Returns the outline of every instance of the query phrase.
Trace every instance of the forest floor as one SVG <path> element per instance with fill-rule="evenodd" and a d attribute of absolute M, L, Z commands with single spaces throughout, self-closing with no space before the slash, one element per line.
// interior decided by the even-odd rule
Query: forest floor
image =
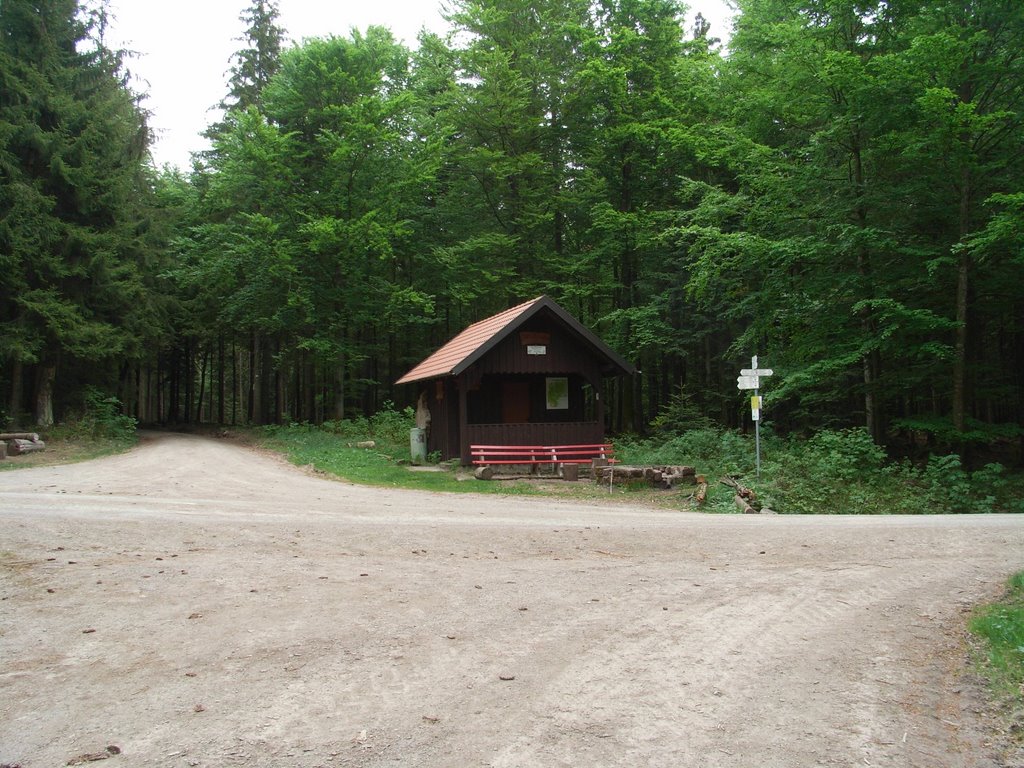
<path fill-rule="evenodd" d="M 718 516 L 567 499 L 426 493 L 363 487 L 326 479 L 231 441 L 184 435 L 147 436 L 132 452 L 89 462 L 0 472 L 0 765 L 46 768 L 109 758 L 105 766 L 652 766 L 794 768 L 806 766 L 1007 766 L 1024 764 L 999 731 L 1000 720 L 972 671 L 965 625 L 974 605 L 998 596 L 1008 575 L 1024 565 L 1024 519 L 1010 516 L 846 517 Z"/>

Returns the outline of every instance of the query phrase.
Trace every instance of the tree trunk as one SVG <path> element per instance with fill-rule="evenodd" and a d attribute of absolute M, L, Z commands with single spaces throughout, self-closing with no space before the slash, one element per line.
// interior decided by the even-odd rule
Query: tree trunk
<path fill-rule="evenodd" d="M 209 350 L 205 350 L 200 358 L 199 385 L 198 395 L 196 399 L 195 421 L 197 424 L 202 423 L 204 404 L 204 399 L 206 391 L 206 382 L 208 366 L 210 355 Z"/>
<path fill-rule="evenodd" d="M 865 425 L 873 440 L 877 443 L 882 442 L 884 431 L 882 424 L 882 414 L 877 401 L 877 376 L 879 364 L 877 352 L 867 351 L 862 358 L 862 372 L 864 388 L 863 403 L 865 415 Z M 865 189 L 865 180 L 859 132 L 855 130 L 851 138 L 856 204 L 856 216 L 857 226 L 864 232 L 868 226 L 868 213 L 863 200 Z M 865 294 L 865 298 L 874 298 L 873 287 L 868 249 L 863 244 L 858 247 L 857 258 L 857 268 Z M 875 334 L 875 324 L 870 309 L 865 308 L 860 311 L 861 328 L 865 339 L 873 338 Z"/>
<path fill-rule="evenodd" d="M 161 356 L 157 356 L 156 380 L 155 403 L 155 420 L 158 422 L 164 422 L 165 418 L 164 408 L 165 400 L 164 389 L 161 377 L 163 369 Z"/>
<path fill-rule="evenodd" d="M 36 373 L 34 422 L 36 426 L 47 428 L 52 427 L 54 422 L 53 409 L 53 391 L 57 367 L 57 363 L 48 361 L 39 364 Z"/>
<path fill-rule="evenodd" d="M 224 426 L 225 420 L 225 346 L 223 334 L 218 334 L 218 390 L 217 423 Z"/>
<path fill-rule="evenodd" d="M 11 426 L 19 426 L 20 418 L 23 405 L 22 401 L 23 395 L 23 381 L 24 370 L 23 363 L 20 359 L 14 358 L 11 364 L 11 384 L 8 413 L 8 417 Z"/>
<path fill-rule="evenodd" d="M 273 347 L 274 351 L 273 358 L 279 361 L 273 368 L 273 375 L 275 387 L 274 396 L 274 410 L 272 423 L 277 424 L 283 423 L 287 411 L 287 407 L 285 385 L 285 378 L 281 370 L 280 351 L 281 344 L 280 339 L 275 338 Z"/>
<path fill-rule="evenodd" d="M 184 371 L 185 401 L 183 411 L 184 421 L 186 424 L 191 423 L 193 406 L 195 393 L 194 366 L 194 352 L 191 340 L 188 338 L 185 339 Z"/>
<path fill-rule="evenodd" d="M 335 368 L 335 393 L 333 415 L 336 420 L 343 420 L 345 415 L 345 399 L 344 395 L 345 381 L 345 370 L 343 358 Z"/>
<path fill-rule="evenodd" d="M 303 396 L 305 401 L 304 410 L 306 418 L 312 423 L 319 423 L 319 417 L 316 411 L 316 381 L 317 381 L 315 360 L 312 354 L 305 352 L 303 355 L 305 372 L 304 377 Z"/>
<path fill-rule="evenodd" d="M 231 422 L 232 426 L 237 424 L 238 405 L 241 392 L 241 385 L 239 379 L 239 352 L 236 344 L 233 338 L 231 355 L 232 359 L 232 399 Z"/>
<path fill-rule="evenodd" d="M 263 405 L 264 401 L 262 336 L 254 330 L 251 337 L 250 393 L 249 416 L 251 423 L 260 425 L 265 423 Z"/>
<path fill-rule="evenodd" d="M 641 436 L 646 435 L 646 429 L 647 421 L 645 417 L 643 403 L 644 378 L 641 366 L 644 362 L 639 356 L 636 362 L 637 372 L 634 376 L 632 416 L 633 418 L 632 431 Z"/>
<path fill-rule="evenodd" d="M 958 263 L 956 298 L 956 318 L 957 324 L 954 351 L 952 409 L 952 419 L 954 428 L 961 432 L 965 429 L 966 411 L 966 364 L 968 329 L 968 299 L 970 264 L 970 257 L 967 248 L 961 248 Z M 969 232 L 970 224 L 969 220 L 970 210 L 971 181 L 969 168 L 965 165 L 961 170 L 959 224 L 960 244 L 964 243 Z"/>

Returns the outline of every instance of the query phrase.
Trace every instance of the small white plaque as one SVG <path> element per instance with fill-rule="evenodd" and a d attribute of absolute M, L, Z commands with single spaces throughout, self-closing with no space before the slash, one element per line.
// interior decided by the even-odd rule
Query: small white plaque
<path fill-rule="evenodd" d="M 546 345 L 527 345 L 527 355 L 546 355 Z"/>

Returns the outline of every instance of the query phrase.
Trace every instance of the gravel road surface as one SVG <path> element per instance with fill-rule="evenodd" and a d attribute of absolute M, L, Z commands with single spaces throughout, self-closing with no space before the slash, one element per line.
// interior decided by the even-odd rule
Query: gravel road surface
<path fill-rule="evenodd" d="M 1024 518 L 1009 516 L 836 517 L 720 516 L 534 498 L 434 494 L 359 487 L 325 479 L 226 440 L 159 434 L 124 455 L 73 465 L 0 472 L 0 765 L 37 768 L 77 764 L 192 767 L 466 766 L 721 767 L 888 766 L 929 768 L 1016 765 L 993 736 L 993 718 L 968 665 L 964 631 L 972 605 L 998 596 L 1009 573 L 1024 567 Z"/>

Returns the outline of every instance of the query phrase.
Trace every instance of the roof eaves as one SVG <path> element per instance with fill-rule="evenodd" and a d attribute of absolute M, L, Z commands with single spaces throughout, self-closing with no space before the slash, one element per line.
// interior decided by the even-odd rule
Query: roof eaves
<path fill-rule="evenodd" d="M 542 296 L 471 324 L 398 380 L 395 384 L 401 384 L 446 377 L 460 374 L 507 336 L 510 329 L 520 320 L 532 314 L 532 308 L 548 297 Z"/>
<path fill-rule="evenodd" d="M 469 354 L 453 367 L 451 375 L 460 375 L 505 339 L 513 330 L 538 312 L 545 306 L 556 306 L 552 300 L 545 296 L 541 296 L 530 301 L 505 311 L 511 315 L 502 321 L 487 338 Z M 497 317 L 504 313 L 500 313 Z"/>

